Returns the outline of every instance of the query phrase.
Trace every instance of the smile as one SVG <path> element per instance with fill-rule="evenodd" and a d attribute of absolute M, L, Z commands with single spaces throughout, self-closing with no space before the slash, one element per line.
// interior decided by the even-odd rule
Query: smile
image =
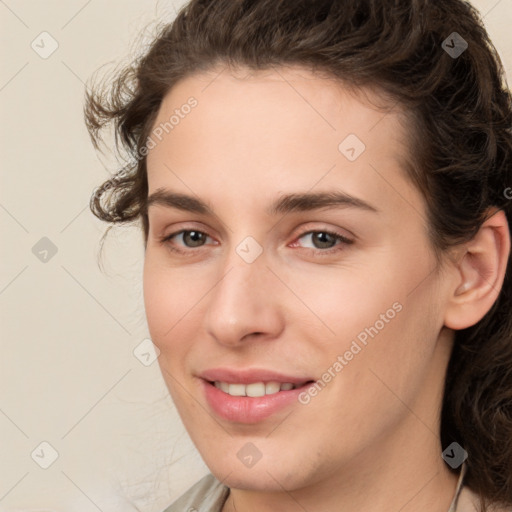
<path fill-rule="evenodd" d="M 220 419 L 233 423 L 252 424 L 259 423 L 284 410 L 299 405 L 298 395 L 314 382 L 314 379 L 296 376 L 292 374 L 282 374 L 274 371 L 257 369 L 249 369 L 243 370 L 237 369 L 217 368 L 203 372 L 198 376 L 201 387 L 201 392 L 211 412 Z"/>

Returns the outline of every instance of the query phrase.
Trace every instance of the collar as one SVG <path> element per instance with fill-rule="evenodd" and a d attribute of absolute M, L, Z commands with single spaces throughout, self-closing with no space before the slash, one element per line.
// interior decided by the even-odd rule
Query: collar
<path fill-rule="evenodd" d="M 467 468 L 466 463 L 463 463 L 461 469 L 456 489 L 455 494 L 449 508 L 448 512 L 457 512 L 457 506 L 460 494 L 462 490 L 464 477 L 466 473 Z"/>

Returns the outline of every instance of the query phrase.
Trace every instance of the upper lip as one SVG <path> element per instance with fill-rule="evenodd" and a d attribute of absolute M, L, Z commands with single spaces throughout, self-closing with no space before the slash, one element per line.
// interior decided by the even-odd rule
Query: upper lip
<path fill-rule="evenodd" d="M 245 369 L 219 368 L 213 368 L 204 371 L 198 375 L 203 379 L 212 382 L 218 381 L 232 384 L 236 383 L 247 384 L 258 382 L 268 382 L 291 383 L 295 385 L 303 384 L 314 379 L 309 377 L 293 376 L 271 370 L 263 369 Z"/>

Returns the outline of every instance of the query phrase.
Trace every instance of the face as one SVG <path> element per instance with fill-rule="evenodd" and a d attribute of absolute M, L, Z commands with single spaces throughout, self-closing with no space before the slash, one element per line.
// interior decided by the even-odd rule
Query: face
<path fill-rule="evenodd" d="M 449 344 L 443 337 L 444 284 L 427 235 L 425 206 L 421 195 L 407 177 L 401 163 L 406 155 L 406 128 L 397 112 L 385 114 L 363 98 L 372 95 L 353 95 L 340 84 L 297 68 L 234 75 L 228 70 L 188 77 L 166 95 L 155 123 L 148 160 L 149 226 L 144 272 L 145 307 L 151 338 L 160 351 L 159 362 L 164 378 L 190 436 L 213 473 L 226 484 L 240 489 L 269 490 L 296 489 L 333 482 L 345 469 L 376 462 L 398 450 L 412 449 L 411 438 L 431 444 L 440 405 Z M 171 128 L 161 129 L 177 110 L 182 113 Z M 196 102 L 193 108 L 183 108 L 192 96 Z"/>

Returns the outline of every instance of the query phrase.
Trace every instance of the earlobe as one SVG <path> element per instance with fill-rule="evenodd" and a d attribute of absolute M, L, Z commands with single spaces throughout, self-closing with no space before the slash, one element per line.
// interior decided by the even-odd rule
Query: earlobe
<path fill-rule="evenodd" d="M 472 240 L 464 244 L 464 251 L 456 266 L 457 281 L 445 312 L 445 326 L 455 330 L 465 329 L 479 322 L 491 308 L 499 295 L 507 268 L 508 259 L 510 251 L 510 233 L 505 213 L 500 209 L 492 215 L 481 227 Z"/>

